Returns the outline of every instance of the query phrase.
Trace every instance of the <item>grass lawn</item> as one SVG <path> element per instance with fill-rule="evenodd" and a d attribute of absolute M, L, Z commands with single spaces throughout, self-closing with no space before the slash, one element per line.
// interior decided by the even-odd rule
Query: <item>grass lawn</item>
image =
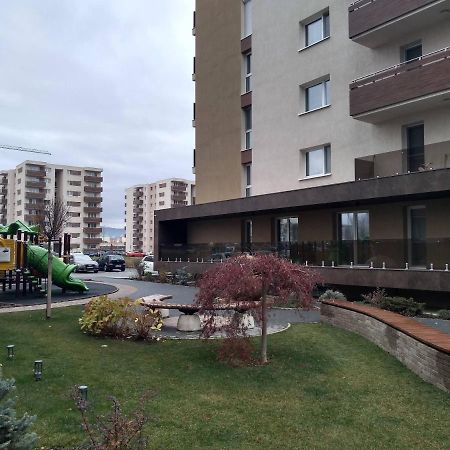
<path fill-rule="evenodd" d="M 324 325 L 298 325 L 283 333 L 269 337 L 269 349 L 273 363 L 265 367 L 231 369 L 215 360 L 216 342 L 172 341 L 151 344 L 95 339 L 79 332 L 77 321 L 81 308 L 54 309 L 54 318 L 49 322 L 44 320 L 42 311 L 0 315 L 0 362 L 4 367 L 4 376 L 17 379 L 18 411 L 38 415 L 35 429 L 41 438 L 40 445 L 45 448 L 69 448 L 82 438 L 79 416 L 69 396 L 70 388 L 77 384 L 89 384 L 89 396 L 96 413 L 104 412 L 108 406 L 107 396 L 111 394 L 120 399 L 125 410 L 132 408 L 143 390 L 157 391 L 157 397 L 147 406 L 154 418 L 148 429 L 153 449 L 450 449 L 450 396 L 423 382 L 393 358 L 367 341 L 353 334 Z M 44 359 L 44 376 L 41 382 L 32 382 L 32 364 L 35 359 Z M 16 360 L 7 361 L 5 345 L 16 344 Z"/>

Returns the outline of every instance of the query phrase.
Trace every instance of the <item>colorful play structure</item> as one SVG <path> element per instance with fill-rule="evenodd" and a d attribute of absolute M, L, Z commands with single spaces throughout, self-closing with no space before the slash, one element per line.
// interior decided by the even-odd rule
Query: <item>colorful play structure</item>
<path fill-rule="evenodd" d="M 15 290 L 16 297 L 34 293 L 45 294 L 47 290 L 48 262 L 48 249 L 39 246 L 39 231 L 38 226 L 28 226 L 19 220 L 9 225 L 0 227 L 0 285 L 3 291 Z M 55 246 L 58 250 L 58 256 L 54 256 L 52 263 L 52 275 L 53 283 L 64 291 L 86 292 L 88 288 L 83 281 L 72 277 L 72 273 L 76 268 L 75 264 L 65 264 L 70 254 L 70 235 L 65 234 L 63 239 L 57 240 Z"/>

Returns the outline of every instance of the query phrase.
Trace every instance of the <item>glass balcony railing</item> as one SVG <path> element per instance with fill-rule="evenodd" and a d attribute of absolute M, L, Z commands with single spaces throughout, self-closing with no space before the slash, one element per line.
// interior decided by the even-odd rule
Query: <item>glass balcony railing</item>
<path fill-rule="evenodd" d="M 322 241 L 272 244 L 268 243 L 255 243 L 251 244 L 229 243 L 199 244 L 188 245 L 174 244 L 168 245 L 162 244 L 159 248 L 159 260 L 164 261 L 197 262 L 222 262 L 228 258 L 242 253 L 255 254 L 274 253 L 298 263 L 312 266 L 387 269 L 422 269 L 449 270 L 450 260 L 450 238 L 437 238 L 422 240 L 396 239 L 353 241 Z"/>
<path fill-rule="evenodd" d="M 404 149 L 400 150 L 372 155 L 355 159 L 355 180 L 392 176 L 414 172 L 418 172 L 439 169 L 450 168 L 450 141 L 429 144 L 419 148 Z"/>

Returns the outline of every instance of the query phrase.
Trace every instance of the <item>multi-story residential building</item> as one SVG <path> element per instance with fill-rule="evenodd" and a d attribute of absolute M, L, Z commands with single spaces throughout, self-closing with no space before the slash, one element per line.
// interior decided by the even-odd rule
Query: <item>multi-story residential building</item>
<path fill-rule="evenodd" d="M 393 1 L 389 0 L 360 0 L 353 3 L 336 0 L 315 0 L 272 2 L 252 0 L 197 0 L 194 33 L 196 41 L 195 70 L 196 95 L 195 112 L 195 162 L 197 205 L 178 211 L 160 211 L 156 215 L 159 237 L 159 258 L 209 258 L 211 254 L 261 248 L 274 249 L 296 260 L 316 266 L 329 284 L 441 291 L 450 291 L 450 104 L 450 2 L 446 0 Z M 193 264 L 190 270 L 204 270 L 205 266 Z"/>
<path fill-rule="evenodd" d="M 38 161 L 25 161 L 12 170 L 5 171 L 0 173 L 1 190 L 1 223 L 10 223 L 18 219 L 29 224 L 36 223 L 45 205 L 57 198 L 65 203 L 68 207 L 70 219 L 67 224 L 64 232 L 71 234 L 71 246 L 74 251 L 81 251 L 95 249 L 102 241 L 101 235 L 102 211 L 102 168 L 78 167 L 50 164 Z"/>
<path fill-rule="evenodd" d="M 126 239 L 126 248 L 127 252 L 140 251 L 147 253 L 153 253 L 155 245 L 155 237 L 154 214 L 156 210 L 175 208 L 191 205 L 195 203 L 195 186 L 193 182 L 185 179 L 172 178 L 163 180 L 148 184 L 135 185 L 127 189 L 125 193 L 125 217 Z"/>

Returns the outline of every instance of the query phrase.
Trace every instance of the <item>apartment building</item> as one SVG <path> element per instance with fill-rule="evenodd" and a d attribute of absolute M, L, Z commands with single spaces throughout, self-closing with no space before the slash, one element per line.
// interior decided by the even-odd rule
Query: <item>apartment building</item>
<path fill-rule="evenodd" d="M 75 251 L 82 251 L 95 249 L 102 241 L 101 235 L 102 211 L 102 169 L 97 168 L 57 165 L 39 161 L 25 161 L 14 169 L 0 172 L 1 194 L 1 200 L 0 219 L 3 224 L 10 223 L 16 220 L 20 220 L 28 224 L 36 223 L 40 214 L 45 205 L 57 198 L 65 203 L 69 209 L 70 218 L 64 231 L 71 234 L 71 248 Z"/>
<path fill-rule="evenodd" d="M 197 205 L 178 212 L 158 211 L 159 259 L 208 260 L 212 254 L 243 251 L 274 250 L 294 260 L 315 266 L 329 284 L 441 291 L 450 291 L 450 41 L 450 0 L 393 1 L 389 0 L 360 0 L 353 3 L 336 0 L 314 0 L 273 2 L 252 0 L 196 0 L 194 33 L 196 42 L 195 69 L 196 96 L 195 113 L 195 162 Z M 205 271 L 205 265 L 192 263 L 191 271 Z"/>
<path fill-rule="evenodd" d="M 154 214 L 156 210 L 175 208 L 191 205 L 195 203 L 195 185 L 192 181 L 176 178 L 157 181 L 153 183 L 137 185 L 128 188 L 125 193 L 125 217 L 126 239 L 126 252 L 138 251 L 142 251 L 146 253 L 153 253 L 155 245 L 155 233 Z"/>

